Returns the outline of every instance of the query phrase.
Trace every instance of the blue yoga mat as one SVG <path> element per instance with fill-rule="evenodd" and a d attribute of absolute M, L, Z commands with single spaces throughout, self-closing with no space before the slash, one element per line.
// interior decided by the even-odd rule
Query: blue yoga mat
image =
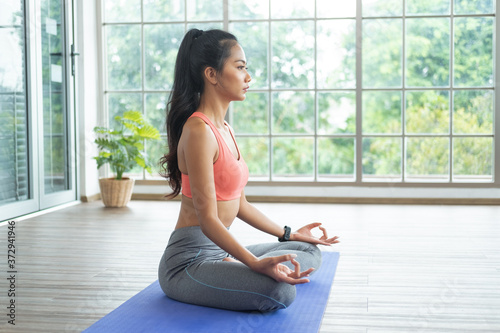
<path fill-rule="evenodd" d="M 245 333 L 284 332 L 291 333 L 318 332 L 326 306 L 340 254 L 336 252 L 323 252 L 323 262 L 319 270 L 309 278 L 311 282 L 297 286 L 297 295 L 295 300 L 288 308 L 269 313 L 230 311 L 182 303 L 168 298 L 162 291 L 157 280 L 156 281 L 84 331 L 84 333 L 94 333 L 99 332 L 112 333 L 116 332 L 125 333 L 156 332 L 179 333 Z"/>

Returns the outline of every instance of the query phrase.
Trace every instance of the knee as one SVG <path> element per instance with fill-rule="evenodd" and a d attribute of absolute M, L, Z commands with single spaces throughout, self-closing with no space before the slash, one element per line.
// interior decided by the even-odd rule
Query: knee
<path fill-rule="evenodd" d="M 269 297 L 259 302 L 259 304 L 255 304 L 258 310 L 262 312 L 268 312 L 287 308 L 292 304 L 295 299 L 296 295 L 296 287 L 287 283 L 282 282 L 276 284 L 276 286 L 270 294 Z"/>
<path fill-rule="evenodd" d="M 169 291 L 168 289 L 169 285 L 168 280 L 166 263 L 165 262 L 164 257 L 162 257 L 159 264 L 158 269 L 158 281 L 161 288 L 163 292 L 167 295 L 168 295 Z"/>
<path fill-rule="evenodd" d="M 159 271 L 158 278 L 158 280 L 160 287 L 165 294 L 168 295 L 169 290 L 168 289 L 169 284 L 167 283 L 167 279 L 166 274 L 163 273 L 165 272 Z"/>

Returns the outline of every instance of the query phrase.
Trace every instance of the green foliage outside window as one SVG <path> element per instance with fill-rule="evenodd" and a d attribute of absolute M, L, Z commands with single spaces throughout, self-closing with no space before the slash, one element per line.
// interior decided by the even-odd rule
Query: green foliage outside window
<path fill-rule="evenodd" d="M 493 180 L 493 153 L 494 37 L 495 18 L 487 15 L 494 13 L 494 1 L 463 0 L 428 0 L 409 0 L 405 2 L 393 0 L 363 1 L 361 28 L 361 50 L 356 45 L 356 21 L 354 10 L 328 11 L 329 1 L 317 0 L 315 5 L 301 1 L 282 1 L 288 8 L 280 11 L 280 1 L 267 2 L 230 0 L 228 4 L 229 31 L 236 34 L 246 53 L 252 83 L 246 101 L 233 103 L 229 118 L 238 135 L 238 141 L 252 176 L 264 179 L 291 178 L 313 180 L 356 180 L 356 169 L 361 170 L 362 181 L 393 180 L 423 181 L 472 179 Z M 111 17 L 105 28 L 108 108 L 111 116 L 127 109 L 141 110 L 157 126 L 163 125 L 165 104 L 171 85 L 177 49 L 185 32 L 184 17 L 188 20 L 187 28 L 223 27 L 222 1 L 195 0 L 187 1 L 142 0 L 144 8 L 143 25 L 133 24 L 135 17 L 127 18 L 129 24 L 119 24 L 120 17 Z M 450 18 L 452 7 L 455 14 L 479 16 Z M 321 8 L 320 19 L 314 20 L 314 8 Z M 361 165 L 356 165 L 357 145 L 361 154 Z M 361 51 L 361 67 L 356 66 L 356 54 Z M 361 72 L 362 82 L 356 82 L 358 68 Z M 345 13 L 346 17 L 335 19 L 336 13 Z M 359 121 L 355 118 L 359 107 L 362 111 Z M 155 154 L 161 152 L 161 145 L 155 145 Z"/>

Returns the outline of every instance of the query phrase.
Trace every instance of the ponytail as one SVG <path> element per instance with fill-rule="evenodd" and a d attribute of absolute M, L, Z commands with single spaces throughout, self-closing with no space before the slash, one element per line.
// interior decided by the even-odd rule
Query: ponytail
<path fill-rule="evenodd" d="M 196 29 L 192 29 L 187 32 L 182 41 L 178 52 L 175 66 L 173 86 L 167 106 L 166 126 L 168 139 L 168 152 L 160 160 L 160 165 L 162 169 L 161 175 L 169 180 L 173 192 L 166 197 L 174 199 L 182 190 L 181 173 L 178 167 L 177 147 L 181 136 L 183 127 L 188 118 L 198 109 L 201 95 L 204 89 L 204 81 L 203 72 L 208 67 L 214 68 L 217 73 L 221 73 L 224 65 L 231 53 L 231 49 L 237 42 L 236 36 L 221 30 L 214 30 L 204 31 Z"/>

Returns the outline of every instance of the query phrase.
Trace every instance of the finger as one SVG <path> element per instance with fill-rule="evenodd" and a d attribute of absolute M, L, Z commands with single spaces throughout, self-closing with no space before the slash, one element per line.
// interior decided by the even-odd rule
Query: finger
<path fill-rule="evenodd" d="M 285 282 L 291 285 L 302 284 L 310 282 L 310 280 L 308 279 L 301 279 L 303 278 L 298 279 L 289 277 L 285 277 L 279 282 Z"/>
<path fill-rule="evenodd" d="M 316 269 L 313 268 L 311 268 L 305 271 L 300 274 L 300 278 L 302 278 L 308 276 Z"/>
<path fill-rule="evenodd" d="M 270 259 L 272 259 L 273 264 L 279 264 L 288 261 L 290 261 L 297 257 L 297 255 L 295 254 L 285 254 L 287 255 L 283 255 L 274 257 L 270 257 Z"/>
<path fill-rule="evenodd" d="M 291 260 L 292 263 L 295 267 L 295 271 L 290 275 L 288 276 L 296 278 L 302 278 L 309 275 L 313 270 L 314 272 L 314 268 L 310 268 L 307 270 L 303 272 L 300 272 L 300 263 L 295 260 Z"/>
<path fill-rule="evenodd" d="M 312 228 L 318 227 L 322 225 L 322 223 L 318 222 L 314 222 L 309 224 L 305 227 L 307 227 L 310 229 L 314 229 Z"/>
<path fill-rule="evenodd" d="M 315 242 L 315 244 L 320 245 L 331 246 L 332 244 L 326 240 L 320 240 L 316 239 Z"/>
<path fill-rule="evenodd" d="M 329 246 L 332 244 L 329 241 L 329 239 L 323 239 L 323 237 L 321 238 L 308 238 L 307 241 L 308 242 L 312 244 L 320 245 L 324 245 Z"/>
<path fill-rule="evenodd" d="M 289 276 L 297 278 L 300 278 L 301 276 L 300 267 L 300 263 L 294 259 L 291 259 L 291 263 L 295 266 L 295 269 Z"/>
<path fill-rule="evenodd" d="M 284 262 L 290 261 L 291 260 L 297 257 L 297 255 L 293 253 L 289 253 L 291 254 L 284 254 L 280 256 L 266 258 L 270 263 L 272 265 L 278 265 Z"/>
<path fill-rule="evenodd" d="M 326 240 L 326 241 L 331 244 L 339 243 L 340 241 L 337 239 L 340 237 L 336 236 L 334 237 Z"/>
<path fill-rule="evenodd" d="M 323 236 L 319 239 L 325 240 L 329 238 L 328 237 L 327 232 L 325 228 L 321 226 L 319 226 L 319 229 L 323 232 Z"/>
<path fill-rule="evenodd" d="M 314 237 L 305 237 L 298 239 L 298 240 L 306 242 L 311 244 L 318 245 L 324 245 L 328 246 L 332 245 L 327 241 L 329 240 L 324 240 Z"/>
<path fill-rule="evenodd" d="M 282 264 L 277 264 L 280 266 L 281 272 L 281 273 L 287 275 L 285 276 L 289 276 L 291 273 L 292 275 L 294 271 L 287 266 Z"/>

